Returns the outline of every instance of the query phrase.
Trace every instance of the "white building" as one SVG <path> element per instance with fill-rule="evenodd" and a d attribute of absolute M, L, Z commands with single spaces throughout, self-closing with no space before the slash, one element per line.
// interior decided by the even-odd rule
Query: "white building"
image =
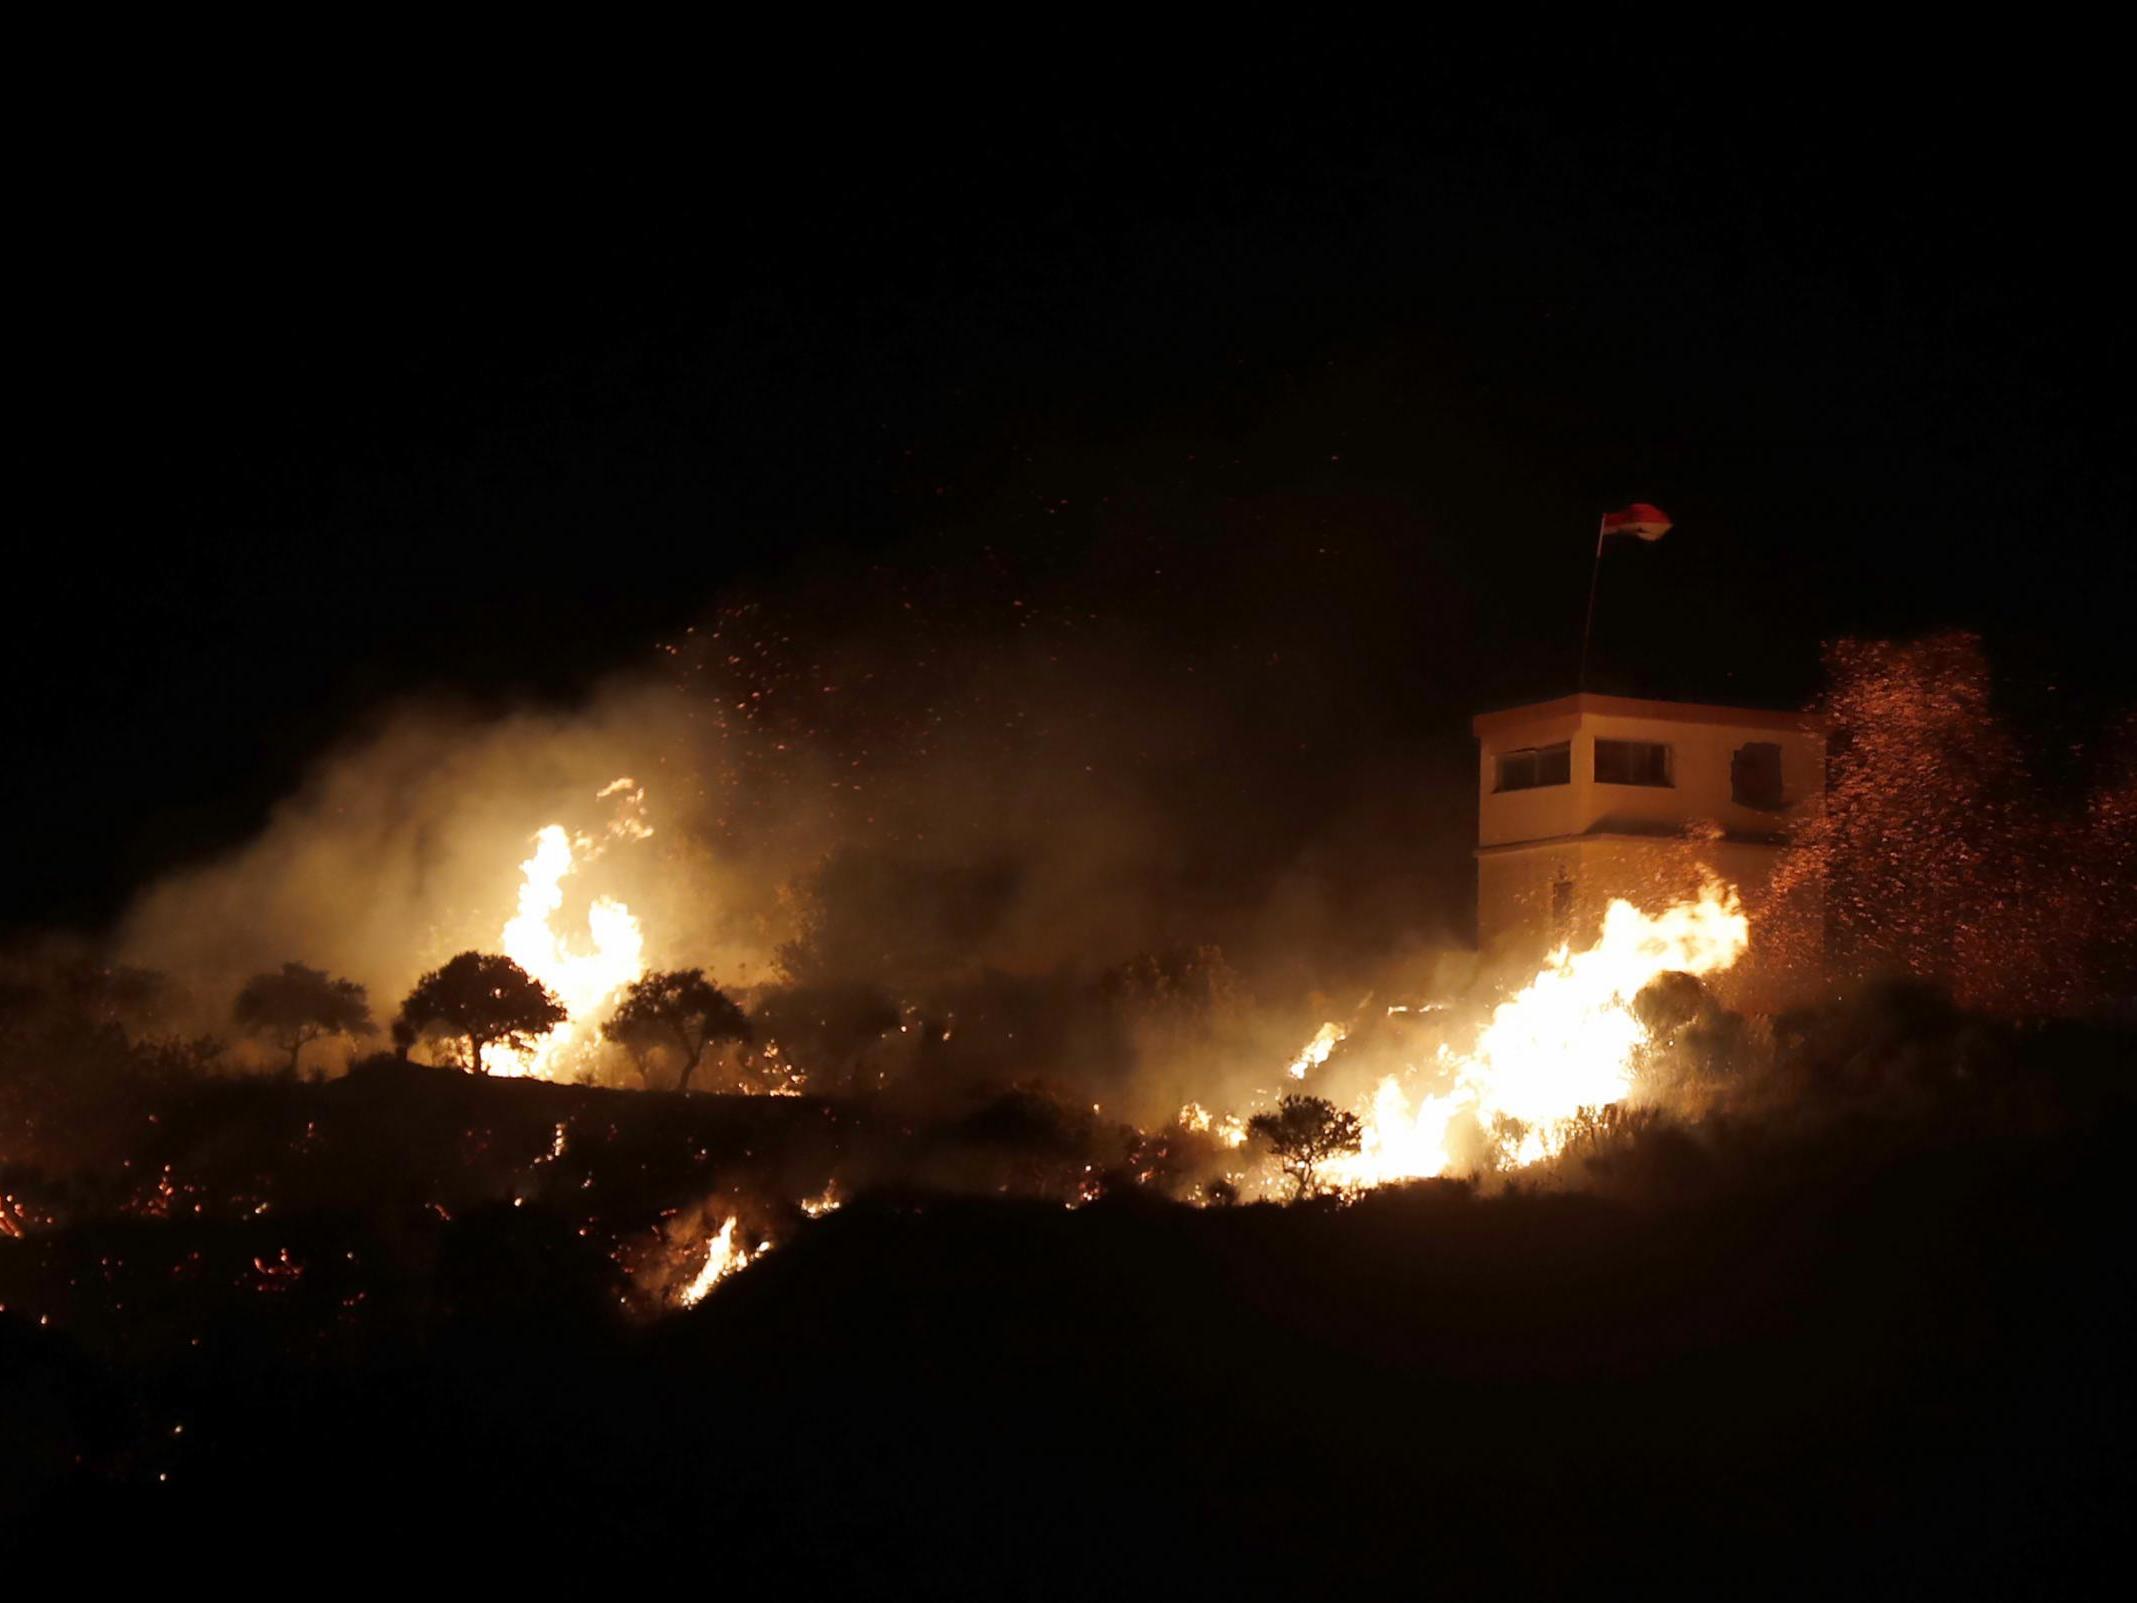
<path fill-rule="evenodd" d="M 1769 886 L 1802 825 L 1823 811 L 1826 737 L 1815 716 L 1731 707 L 1582 694 L 1476 717 L 1472 726 L 1481 746 L 1478 848 L 1479 944 L 1486 956 L 1529 961 L 1564 939 L 1591 940 L 1610 900 L 1622 897 L 1650 910 L 1694 893 L 1707 872 L 1735 885 L 1753 921 L 1753 949 L 1727 988 L 1738 1005 L 1758 1009 L 1782 1005 L 1815 978 L 1822 908 L 1818 885 L 1801 886 L 1788 900 L 1789 942 L 1761 926 Z"/>

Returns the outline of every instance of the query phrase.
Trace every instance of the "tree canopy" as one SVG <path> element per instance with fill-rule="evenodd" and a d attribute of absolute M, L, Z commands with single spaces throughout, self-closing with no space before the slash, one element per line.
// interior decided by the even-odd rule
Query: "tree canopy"
<path fill-rule="evenodd" d="M 755 1024 L 766 1040 L 763 1056 L 783 1055 L 785 1062 L 806 1071 L 811 1090 L 851 1090 L 875 1044 L 900 1026 L 901 1016 L 896 1004 L 879 989 L 862 984 L 789 985 L 763 998 L 756 1007 Z"/>
<path fill-rule="evenodd" d="M 505 955 L 467 951 L 456 956 L 442 967 L 423 976 L 403 1003 L 394 1026 L 395 1039 L 405 1046 L 421 1035 L 439 1035 L 467 1040 L 471 1072 L 484 1075 L 483 1050 L 493 1043 L 524 1053 L 569 1017 L 566 1010 L 546 987 Z"/>
<path fill-rule="evenodd" d="M 1264 1144 L 1276 1155 L 1285 1173 L 1294 1181 L 1294 1197 L 1302 1197 L 1317 1189 L 1319 1166 L 1332 1156 L 1361 1150 L 1363 1132 L 1357 1116 L 1318 1096 L 1293 1095 L 1282 1098 L 1277 1109 L 1254 1115 L 1247 1123 L 1248 1136 Z"/>
<path fill-rule="evenodd" d="M 672 1048 L 680 1063 L 678 1087 L 687 1091 L 691 1077 L 709 1048 L 720 1042 L 751 1040 L 751 1027 L 741 1008 L 696 968 L 648 973 L 632 984 L 609 1020 L 606 1032 L 632 1052 L 650 1085 L 649 1055 L 657 1049 Z"/>
<path fill-rule="evenodd" d="M 288 1054 L 287 1070 L 294 1075 L 303 1048 L 312 1041 L 331 1036 L 360 1036 L 376 1032 L 364 986 L 294 962 L 288 962 L 278 971 L 255 974 L 239 992 L 232 1011 L 236 1024 L 245 1031 L 272 1041 Z"/>

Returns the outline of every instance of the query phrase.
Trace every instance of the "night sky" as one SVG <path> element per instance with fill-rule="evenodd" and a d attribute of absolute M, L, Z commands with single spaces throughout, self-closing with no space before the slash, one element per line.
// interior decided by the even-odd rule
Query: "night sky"
<path fill-rule="evenodd" d="M 1605 563 L 1604 687 L 1796 705 L 1816 691 L 1820 639 L 1959 624 L 1983 631 L 2011 693 L 2056 741 L 2137 698 L 2125 617 L 2133 581 L 2126 148 L 2103 80 L 2071 61 L 1781 58 L 1739 43 L 1699 60 L 1535 52 L 1382 69 L 1369 41 L 1293 39 L 1194 70 L 1043 53 L 975 89 L 941 70 L 764 71 L 737 59 L 657 122 L 617 123 L 571 93 L 435 117 L 387 98 L 122 96 L 31 163 L 26 449 L 7 655 L 8 924 L 99 923 L 147 876 L 245 837 L 309 762 L 370 709 L 418 691 L 561 702 L 753 589 L 991 564 L 1063 596 L 1147 545 L 1151 580 L 1089 598 L 1154 630 L 1194 630 L 1203 589 L 1295 601 L 1321 618 L 1284 649 L 1342 654 L 1346 608 L 1414 627 L 1414 659 L 1381 627 L 1330 680 L 1373 686 L 1422 746 L 1463 757 L 1471 711 L 1570 691 L 1596 517 L 1635 498 L 1666 506 L 1677 531 Z"/>

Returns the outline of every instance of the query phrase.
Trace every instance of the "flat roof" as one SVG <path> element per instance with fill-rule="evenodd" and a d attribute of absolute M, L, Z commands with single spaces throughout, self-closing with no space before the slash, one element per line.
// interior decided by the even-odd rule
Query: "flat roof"
<path fill-rule="evenodd" d="M 1588 693 L 1580 693 L 1545 702 L 1478 714 L 1472 721 L 1473 733 L 1479 737 L 1547 719 L 1568 716 L 1599 715 L 1678 723 L 1762 728 L 1805 733 L 1823 733 L 1824 721 L 1815 714 L 1697 703 L 1643 699 Z"/>

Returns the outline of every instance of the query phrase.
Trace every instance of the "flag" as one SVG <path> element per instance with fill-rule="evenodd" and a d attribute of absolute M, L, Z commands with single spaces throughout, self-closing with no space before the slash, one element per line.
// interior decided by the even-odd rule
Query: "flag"
<path fill-rule="evenodd" d="M 1602 540 L 1614 534 L 1633 534 L 1645 541 L 1659 540 L 1672 526 L 1670 519 L 1660 508 L 1648 503 L 1634 503 L 1624 509 L 1607 514 L 1602 518 L 1598 541 L 1599 549 Z"/>

